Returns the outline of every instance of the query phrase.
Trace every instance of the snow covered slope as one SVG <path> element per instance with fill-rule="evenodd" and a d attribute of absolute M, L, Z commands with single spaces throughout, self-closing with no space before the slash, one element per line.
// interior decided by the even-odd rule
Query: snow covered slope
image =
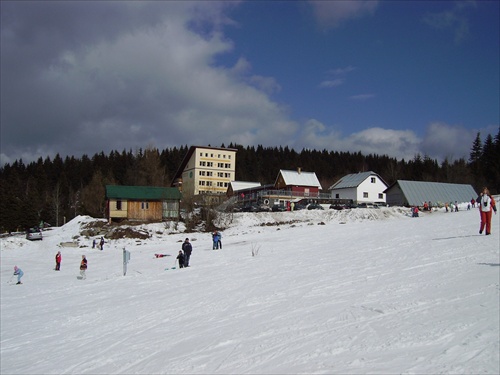
<path fill-rule="evenodd" d="M 492 236 L 478 235 L 479 215 L 476 209 L 454 213 L 435 212 L 411 219 L 405 210 L 384 208 L 336 212 L 332 210 L 285 213 L 239 213 L 224 219 L 230 227 L 223 232 L 223 250 L 213 251 L 210 234 L 177 232 L 160 224 L 143 227 L 152 234 L 148 240 L 122 239 L 106 243 L 104 251 L 91 249 L 91 240 L 79 236 L 80 225 L 90 218 L 79 217 L 62 227 L 45 232 L 44 241 L 28 242 L 22 237 L 1 238 L 1 374 L 236 374 L 249 373 L 256 374 L 439 373 L 498 374 L 500 370 L 499 349 L 500 285 L 499 215 L 494 215 Z M 193 242 L 192 268 L 172 270 L 176 254 L 186 236 Z M 86 281 L 77 279 L 81 254 L 86 254 L 89 264 Z M 14 265 L 24 269 L 23 285 L 9 285 Z M 127 274 L 123 277 L 122 248 L 132 252 Z M 61 272 L 54 271 L 54 257 L 59 249 L 62 253 Z M 61 242 L 77 241 L 80 247 L 60 247 Z M 171 255 L 155 259 L 154 253 Z"/>

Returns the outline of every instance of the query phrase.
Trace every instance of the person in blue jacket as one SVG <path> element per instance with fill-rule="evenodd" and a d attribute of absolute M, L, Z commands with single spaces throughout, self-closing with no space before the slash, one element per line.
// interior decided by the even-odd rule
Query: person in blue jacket
<path fill-rule="evenodd" d="M 215 231 L 212 233 L 213 245 L 213 250 L 219 249 L 220 236 L 219 232 Z"/>
<path fill-rule="evenodd" d="M 18 284 L 22 284 L 21 279 L 24 274 L 22 270 L 16 266 L 14 268 L 14 275 L 18 275 L 17 276 L 18 281 L 16 285 Z"/>

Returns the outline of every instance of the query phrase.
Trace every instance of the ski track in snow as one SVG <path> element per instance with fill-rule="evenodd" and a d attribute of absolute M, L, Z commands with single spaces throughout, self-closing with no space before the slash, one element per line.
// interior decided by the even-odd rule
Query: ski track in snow
<path fill-rule="evenodd" d="M 236 214 L 221 219 L 232 224 L 223 233 L 223 250 L 212 251 L 210 233 L 178 233 L 159 224 L 143 227 L 152 233 L 151 239 L 140 241 L 123 239 L 106 244 L 104 252 L 89 248 L 90 239 L 79 238 L 81 248 L 59 248 L 58 243 L 74 240 L 83 218 L 46 232 L 43 241 L 29 242 L 20 237 L 1 238 L 1 374 L 180 374 L 273 374 L 310 373 L 327 374 L 392 373 L 406 374 L 455 373 L 499 373 L 500 268 L 498 216 L 494 215 L 492 236 L 478 235 L 479 217 L 477 211 L 423 213 L 419 219 L 407 217 L 408 210 L 383 208 L 336 211 Z M 171 270 L 184 237 L 190 237 L 194 248 L 190 268 Z M 15 263 L 24 270 L 23 286 L 7 285 Z M 86 280 L 77 280 L 79 261 L 84 253 L 90 261 Z M 122 251 L 124 247 L 132 253 L 126 277 L 122 271 Z M 61 272 L 53 271 L 56 250 L 63 252 Z M 154 253 L 167 253 L 172 256 L 155 259 Z"/>

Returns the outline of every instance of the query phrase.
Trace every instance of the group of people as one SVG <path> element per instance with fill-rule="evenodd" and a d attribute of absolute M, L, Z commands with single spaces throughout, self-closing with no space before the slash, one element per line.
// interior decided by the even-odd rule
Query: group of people
<path fill-rule="evenodd" d="M 222 249 L 222 241 L 221 243 L 222 236 L 220 232 L 218 231 L 214 231 L 212 234 L 213 246 L 213 250 L 218 250 L 219 248 Z"/>
<path fill-rule="evenodd" d="M 180 268 L 190 267 L 189 263 L 191 254 L 192 252 L 192 245 L 189 240 L 189 238 L 186 238 L 182 245 L 182 250 L 180 250 L 178 255 L 176 259 L 178 263 Z"/>
<path fill-rule="evenodd" d="M 101 237 L 98 244 L 97 245 L 97 240 L 95 239 L 93 240 L 92 247 L 93 249 L 96 248 L 96 244 L 101 251 L 102 251 L 104 246 L 105 241 L 104 238 L 105 237 Z"/>

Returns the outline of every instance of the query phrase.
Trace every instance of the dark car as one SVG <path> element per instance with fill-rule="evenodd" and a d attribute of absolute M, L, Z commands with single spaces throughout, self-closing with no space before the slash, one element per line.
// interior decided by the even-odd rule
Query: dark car
<path fill-rule="evenodd" d="M 309 210 L 324 210 L 324 209 L 320 204 L 314 203 L 312 203 L 307 206 L 308 211 Z"/>
<path fill-rule="evenodd" d="M 297 204 L 294 205 L 294 211 L 303 210 L 307 208 L 307 206 L 306 205 L 297 203 Z"/>
<path fill-rule="evenodd" d="M 258 212 L 259 210 L 258 206 L 254 204 L 248 204 L 244 206 L 243 206 L 241 210 L 241 212 Z"/>
<path fill-rule="evenodd" d="M 282 212 L 287 211 L 287 209 L 284 205 L 280 205 L 276 204 L 277 205 L 273 205 L 272 210 L 274 212 Z"/>

